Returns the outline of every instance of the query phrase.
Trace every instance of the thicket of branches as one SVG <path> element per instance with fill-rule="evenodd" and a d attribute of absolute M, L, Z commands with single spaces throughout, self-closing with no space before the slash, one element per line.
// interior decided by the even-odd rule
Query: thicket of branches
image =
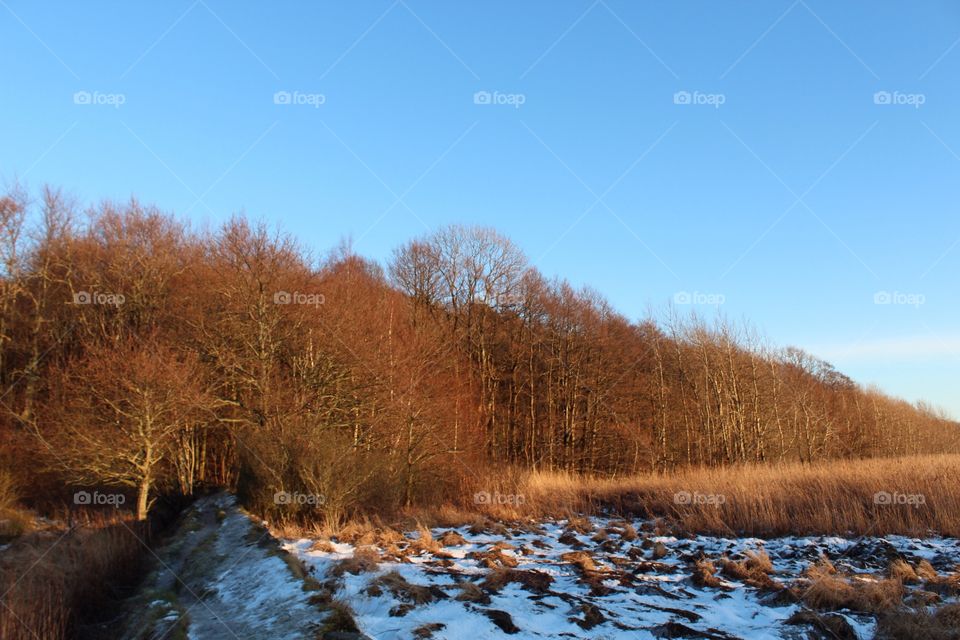
<path fill-rule="evenodd" d="M 773 348 L 745 326 L 670 314 L 635 323 L 618 314 L 598 293 L 543 278 L 512 242 L 491 229 L 450 226 L 399 247 L 385 268 L 342 247 L 317 260 L 294 240 L 237 217 L 213 232 L 194 232 L 175 218 L 138 203 L 104 204 L 83 211 L 59 191 L 47 189 L 33 197 L 16 186 L 0 198 L 0 373 L 4 463 L 19 473 L 24 486 L 115 486 L 128 488 L 142 517 L 158 493 L 191 493 L 203 485 L 236 487 L 253 507 L 273 511 L 278 491 L 323 496 L 322 514 L 334 524 L 359 508 L 388 508 L 460 497 L 488 470 L 512 466 L 603 474 L 622 474 L 692 465 L 819 460 L 948 451 L 958 449 L 958 425 L 936 411 L 862 388 L 821 360 L 799 350 Z"/>

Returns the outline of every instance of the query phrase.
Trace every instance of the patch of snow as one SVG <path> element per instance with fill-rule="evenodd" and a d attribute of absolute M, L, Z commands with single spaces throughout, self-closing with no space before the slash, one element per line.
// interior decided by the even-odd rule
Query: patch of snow
<path fill-rule="evenodd" d="M 772 639 L 800 637 L 799 628 L 783 624 L 800 608 L 795 604 L 775 606 L 762 601 L 766 593 L 727 577 L 720 579 L 724 588 L 696 587 L 689 578 L 693 560 L 702 555 L 717 561 L 721 556 L 740 557 L 746 551 L 763 549 L 770 555 L 775 578 L 787 584 L 800 576 L 805 568 L 823 554 L 876 573 L 887 568 L 868 559 L 844 555 L 864 540 L 890 545 L 910 560 L 960 559 L 960 541 L 953 539 L 915 539 L 896 536 L 856 540 L 833 536 L 804 536 L 769 539 L 702 536 L 690 538 L 644 535 L 633 541 L 622 540 L 612 529 L 620 519 L 592 518 L 593 532 L 559 538 L 567 532 L 564 520 L 538 523 L 537 531 L 511 530 L 511 535 L 471 534 L 468 527 L 453 528 L 467 543 L 446 548 L 440 557 L 425 553 L 408 556 L 401 562 L 381 562 L 375 572 L 334 578 L 333 567 L 353 554 L 354 546 L 335 541 L 332 552 L 311 550 L 312 540 L 286 540 L 285 547 L 304 561 L 318 579 L 329 578 L 337 598 L 349 603 L 363 632 L 376 640 L 411 637 L 421 625 L 444 625 L 431 636 L 435 639 L 456 638 L 503 638 L 506 634 L 492 621 L 489 610 L 506 612 L 520 631 L 511 636 L 520 640 L 539 638 L 589 638 L 618 639 L 656 638 L 657 627 L 669 623 L 682 624 L 701 633 L 728 634 L 731 638 Z M 517 561 L 517 570 L 535 570 L 551 577 L 553 582 L 545 593 L 537 593 L 514 581 L 495 591 L 488 591 L 489 604 L 459 601 L 456 582 L 469 581 L 479 585 L 490 570 L 474 555 L 504 541 L 516 548 L 500 550 L 503 555 Z M 385 587 L 373 593 L 368 589 L 375 578 L 394 571 L 414 585 L 439 587 L 448 596 L 408 608 Z M 597 585 L 607 593 L 597 593 L 575 566 L 561 559 L 564 553 L 586 550 L 601 569 Z M 876 623 L 871 616 L 842 614 L 862 639 L 871 637 Z M 667 554 L 654 569 L 642 565 L 652 555 L 640 546 L 645 537 L 647 545 L 658 542 L 666 546 Z M 612 542 L 606 551 L 590 538 L 598 529 L 606 529 Z M 635 520 L 631 524 L 640 532 L 648 523 Z M 434 529 L 434 538 L 440 540 L 447 529 Z M 585 608 L 594 612 L 593 620 L 585 620 Z"/>

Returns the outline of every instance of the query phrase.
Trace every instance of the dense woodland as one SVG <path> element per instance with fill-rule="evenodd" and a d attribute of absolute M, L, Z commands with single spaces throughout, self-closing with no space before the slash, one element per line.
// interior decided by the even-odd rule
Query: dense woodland
<path fill-rule="evenodd" d="M 492 229 L 449 226 L 398 247 L 386 266 L 364 259 L 343 246 L 318 259 L 287 236 L 238 216 L 215 231 L 194 231 L 176 218 L 134 201 L 83 209 L 61 192 L 47 188 L 34 195 L 15 185 L 0 197 L 0 422 L 3 465 L 36 500 L 79 487 L 122 487 L 142 518 L 157 495 L 192 493 L 205 486 L 229 486 L 264 513 L 281 508 L 273 500 L 278 490 L 323 496 L 322 515 L 334 523 L 358 510 L 463 500 L 490 469 L 524 468 L 606 475 L 752 462 L 803 462 L 958 450 L 958 425 L 931 407 L 917 406 L 859 386 L 830 365 L 798 349 L 772 347 L 749 327 L 669 311 L 636 323 L 617 313 L 597 292 L 543 277 L 512 242 Z"/>

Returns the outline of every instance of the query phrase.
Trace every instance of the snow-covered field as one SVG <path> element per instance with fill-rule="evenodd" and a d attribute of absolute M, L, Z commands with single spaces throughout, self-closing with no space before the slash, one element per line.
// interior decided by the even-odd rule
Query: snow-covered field
<path fill-rule="evenodd" d="M 899 557 L 914 565 L 925 559 L 940 572 L 952 573 L 960 559 L 960 542 L 955 539 L 800 537 L 773 539 L 703 537 L 681 538 L 659 535 L 652 523 L 603 518 L 543 522 L 533 526 L 501 527 L 495 531 L 465 528 L 431 530 L 436 544 L 414 532 L 397 541 L 374 540 L 372 545 L 304 539 L 284 541 L 285 548 L 300 558 L 316 579 L 351 608 L 362 633 L 377 640 L 400 638 L 573 638 L 807 638 L 811 625 L 787 623 L 791 616 L 806 609 L 783 586 L 802 593 L 805 569 L 825 554 L 842 573 L 866 581 L 882 579 L 891 561 Z M 722 559 L 742 560 L 748 551 L 764 549 L 774 568 L 762 581 L 720 570 Z M 877 620 L 871 615 L 840 611 L 858 638 L 872 638 Z M 717 568 L 716 577 L 693 578 L 698 560 L 711 559 Z M 956 597 L 946 593 L 939 602 L 953 602 Z"/>

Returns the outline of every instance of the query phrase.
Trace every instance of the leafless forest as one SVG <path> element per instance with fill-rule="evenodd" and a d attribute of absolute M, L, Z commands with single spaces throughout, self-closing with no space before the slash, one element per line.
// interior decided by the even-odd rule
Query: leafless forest
<path fill-rule="evenodd" d="M 406 506 L 469 502 L 480 479 L 508 468 L 612 476 L 747 463 L 798 463 L 957 451 L 959 426 L 932 407 L 911 404 L 858 385 L 826 363 L 801 350 L 771 345 L 753 329 L 720 318 L 683 315 L 666 308 L 639 322 L 620 316 L 597 292 L 543 277 L 512 242 L 492 229 L 450 226 L 397 247 L 388 265 L 378 264 L 353 253 L 347 244 L 319 255 L 279 232 L 238 216 L 215 231 L 191 230 L 175 217 L 134 201 L 83 208 L 54 188 L 32 193 L 14 185 L 0 200 L 3 273 L 0 292 L 0 363 L 4 474 L 32 504 L 64 500 L 77 487 L 121 487 L 142 519 L 157 496 L 188 495 L 209 485 L 235 488 L 248 507 L 270 515 L 279 491 L 325 496 L 323 505 L 303 505 L 303 510 L 334 525 L 363 511 L 389 512 Z"/>

